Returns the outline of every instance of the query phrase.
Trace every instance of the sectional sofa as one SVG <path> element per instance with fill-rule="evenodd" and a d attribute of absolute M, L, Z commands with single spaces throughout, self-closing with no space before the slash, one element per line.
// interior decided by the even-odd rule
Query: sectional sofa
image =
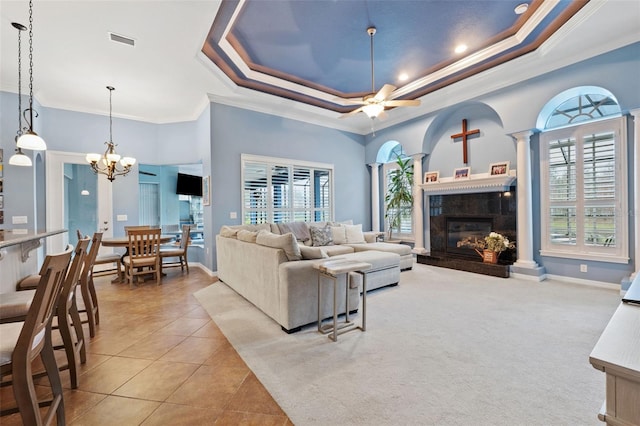
<path fill-rule="evenodd" d="M 317 321 L 318 301 L 318 272 L 312 265 L 327 258 L 346 258 L 370 263 L 372 267 L 367 273 L 367 290 L 398 284 L 401 270 L 410 269 L 413 263 L 413 256 L 409 246 L 375 241 L 376 233 L 364 233 L 358 225 L 323 222 L 309 223 L 297 222 L 288 224 L 274 224 L 223 226 L 216 237 L 217 267 L 218 278 L 273 319 L 287 332 L 296 332 L 303 326 Z M 359 302 L 360 274 L 339 277 L 339 311 L 345 312 L 345 286 L 349 285 L 349 311 L 357 311 Z M 321 304 L 322 317 L 329 317 L 333 311 L 332 299 L 327 297 Z M 330 233 L 329 241 L 313 235 L 313 230 L 322 229 L 325 237 Z"/>

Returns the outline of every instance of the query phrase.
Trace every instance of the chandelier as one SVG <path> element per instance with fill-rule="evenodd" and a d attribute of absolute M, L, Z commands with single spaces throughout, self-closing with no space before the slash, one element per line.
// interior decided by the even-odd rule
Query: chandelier
<path fill-rule="evenodd" d="M 109 91 L 109 100 L 110 108 L 109 112 L 110 130 L 109 140 L 105 144 L 107 147 L 104 154 L 90 153 L 86 155 L 86 160 L 89 162 L 92 169 L 96 174 L 102 174 L 106 175 L 109 181 L 113 182 L 116 176 L 124 176 L 128 174 L 135 163 L 136 159 L 132 157 L 122 157 L 115 152 L 115 145 L 112 140 L 112 93 L 115 88 L 111 86 L 106 87 Z"/>
<path fill-rule="evenodd" d="M 16 136 L 15 137 L 16 145 L 19 138 L 23 133 L 22 122 L 22 117 L 21 72 L 21 32 L 27 29 L 24 25 L 16 22 L 12 22 L 12 26 L 18 30 L 18 112 L 19 124 Z M 16 147 L 15 153 L 10 157 L 9 162 L 10 165 L 21 166 L 32 166 L 32 162 L 30 158 L 22 152 L 22 147 Z"/>
<path fill-rule="evenodd" d="M 33 130 L 33 124 L 34 112 L 36 117 L 38 117 L 38 113 L 33 108 L 33 2 L 30 0 L 29 5 L 29 78 L 30 78 L 29 85 L 30 92 L 29 99 L 29 108 L 25 110 L 23 114 L 29 111 L 30 118 L 24 117 L 29 126 L 27 130 L 21 133 L 17 140 L 17 147 L 32 150 L 46 150 L 46 144 L 42 138 Z"/>

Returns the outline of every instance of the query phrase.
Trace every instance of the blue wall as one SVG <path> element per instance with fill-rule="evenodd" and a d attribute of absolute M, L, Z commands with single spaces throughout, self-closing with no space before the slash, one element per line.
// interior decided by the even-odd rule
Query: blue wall
<path fill-rule="evenodd" d="M 370 189 L 367 167 L 364 161 L 364 137 L 349 133 L 266 114 L 218 104 L 211 104 L 211 149 L 212 169 L 211 173 L 213 226 L 210 231 L 214 236 L 222 225 L 240 224 L 242 208 L 241 199 L 241 154 L 249 154 L 334 164 L 335 211 L 335 220 L 352 220 L 356 223 L 362 223 L 365 230 L 370 228 Z M 237 212 L 237 219 L 230 219 L 230 212 Z"/>

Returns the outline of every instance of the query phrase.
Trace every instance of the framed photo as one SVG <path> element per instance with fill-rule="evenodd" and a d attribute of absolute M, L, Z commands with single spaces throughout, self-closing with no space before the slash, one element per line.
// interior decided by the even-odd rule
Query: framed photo
<path fill-rule="evenodd" d="M 454 175 L 454 180 L 460 180 L 469 179 L 470 177 L 470 167 L 461 167 L 463 168 L 458 168 L 454 169 L 454 170 L 453 177 Z"/>
<path fill-rule="evenodd" d="M 490 165 L 490 169 L 489 172 L 490 176 L 494 176 L 507 175 L 509 172 L 509 164 L 511 164 L 507 161 L 505 162 L 493 163 Z"/>
<path fill-rule="evenodd" d="M 439 180 L 439 171 L 429 171 L 431 172 L 426 172 L 424 176 L 424 182 L 425 184 L 430 183 L 437 183 Z"/>
<path fill-rule="evenodd" d="M 3 161 L 3 149 L 0 149 L 0 163 L 4 162 Z"/>
<path fill-rule="evenodd" d="M 203 187 L 202 188 L 202 197 L 203 205 L 205 206 L 209 206 L 210 204 L 210 176 L 204 176 L 202 182 Z"/>
<path fill-rule="evenodd" d="M 3 209 L 4 207 L 4 196 L 2 195 L 0 195 L 0 209 Z"/>

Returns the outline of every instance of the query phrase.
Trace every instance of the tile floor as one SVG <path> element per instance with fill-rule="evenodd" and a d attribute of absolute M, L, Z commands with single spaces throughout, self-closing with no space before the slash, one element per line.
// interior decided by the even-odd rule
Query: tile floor
<path fill-rule="evenodd" d="M 68 371 L 60 372 L 65 391 L 64 400 L 67 425 L 292 425 L 290 420 L 239 356 L 192 294 L 216 281 L 198 268 L 191 268 L 189 275 L 181 273 L 179 267 L 168 270 L 161 287 L 147 282 L 132 290 L 127 285 L 110 283 L 112 276 L 100 277 L 96 279 L 101 321 L 95 337 L 91 340 L 85 325 L 85 336 L 87 340 L 87 363 L 81 366 L 79 389 L 71 390 Z M 5 408 L 14 405 L 11 387 L 0 388 L 0 407 Z M 2 426 L 21 425 L 21 420 L 18 413 L 0 419 Z M 42 395 L 50 394 L 47 378 L 37 379 L 37 392 Z M 63 351 L 56 355 L 61 361 L 66 362 Z"/>

